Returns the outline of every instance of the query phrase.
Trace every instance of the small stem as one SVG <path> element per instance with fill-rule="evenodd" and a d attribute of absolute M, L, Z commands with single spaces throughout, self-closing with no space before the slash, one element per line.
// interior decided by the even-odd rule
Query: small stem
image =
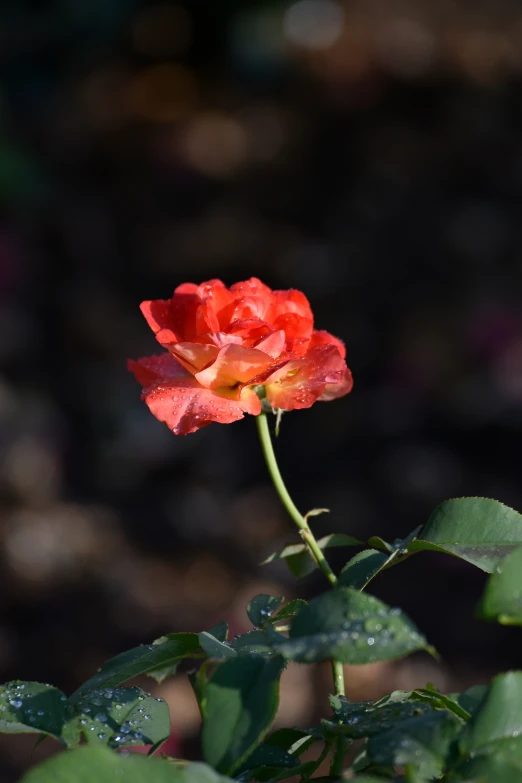
<path fill-rule="evenodd" d="M 343 663 L 332 659 L 332 669 L 334 684 L 335 691 L 335 695 L 340 696 L 340 695 L 345 696 L 344 670 Z"/>
<path fill-rule="evenodd" d="M 330 772 L 330 777 L 340 777 L 342 773 L 343 769 L 344 760 L 347 748 L 347 738 L 343 736 L 338 736 L 336 743 L 333 758 L 331 763 Z"/>
<path fill-rule="evenodd" d="M 328 563 L 313 534 L 306 520 L 296 507 L 283 481 L 276 459 L 273 447 L 266 413 L 263 412 L 256 417 L 257 426 L 263 452 L 268 469 L 277 493 L 290 516 L 299 528 L 300 534 L 312 557 L 324 575 L 332 586 L 337 585 L 337 578 Z"/>
<path fill-rule="evenodd" d="M 272 442 L 266 413 L 263 412 L 256 417 L 258 431 L 265 460 L 275 488 L 284 506 L 299 529 L 301 537 L 311 556 L 328 581 L 334 587 L 337 583 L 337 578 L 327 561 L 314 536 L 305 517 L 299 511 L 293 501 L 283 481 L 277 462 Z M 343 664 L 332 659 L 332 669 L 335 691 L 335 695 L 345 695 L 344 673 Z"/>
<path fill-rule="evenodd" d="M 311 776 L 320 766 L 327 757 L 331 747 L 331 740 L 325 743 L 325 744 L 319 756 L 314 763 L 315 763 L 315 767 L 308 772 L 301 776 L 301 782 L 299 783 L 304 783 L 309 780 Z"/>

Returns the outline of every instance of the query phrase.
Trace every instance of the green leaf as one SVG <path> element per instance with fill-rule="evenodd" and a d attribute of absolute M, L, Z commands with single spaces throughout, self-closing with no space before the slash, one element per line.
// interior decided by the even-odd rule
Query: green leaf
<path fill-rule="evenodd" d="M 358 776 L 352 779 L 352 783 L 386 783 L 386 781 L 398 781 L 400 780 L 405 781 L 405 779 L 393 778 L 388 777 L 384 778 L 380 775 L 379 776 L 369 775 L 365 775 L 361 776 Z"/>
<path fill-rule="evenodd" d="M 368 757 L 373 764 L 399 766 L 403 767 L 411 765 L 421 777 L 430 780 L 441 775 L 452 744 L 461 729 L 462 724 L 456 717 L 445 711 L 438 711 L 413 717 L 399 723 L 387 732 L 377 734 L 371 737 L 367 746 Z"/>
<path fill-rule="evenodd" d="M 113 687 L 141 674 L 145 673 L 155 677 L 159 681 L 173 673 L 178 663 L 185 658 L 201 657 L 195 654 L 199 649 L 199 641 L 196 633 L 177 633 L 167 635 L 156 640 L 153 644 L 140 646 L 125 652 L 109 660 L 99 669 L 97 673 L 79 688 L 71 697 L 71 701 L 76 701 L 90 691 L 105 687 Z"/>
<path fill-rule="evenodd" d="M 494 571 L 499 563 L 522 542 L 522 516 L 514 510 L 495 500 L 484 498 L 460 498 L 446 501 L 435 510 L 429 519 L 422 533 L 422 540 L 415 541 L 408 546 L 408 553 L 426 550 L 444 552 L 460 558 L 490 573 Z"/>
<path fill-rule="evenodd" d="M 208 684 L 207 671 L 213 667 L 213 661 L 210 659 L 206 659 L 201 665 L 197 671 L 193 671 L 188 674 L 188 678 L 194 692 L 200 711 L 201 716 L 204 721 L 206 712 L 206 703 Z"/>
<path fill-rule="evenodd" d="M 412 692 L 412 698 L 431 702 L 434 707 L 446 709 L 466 721 L 470 719 L 481 703 L 488 686 L 474 685 L 464 693 L 442 694 L 432 685 L 428 684 L 425 688 L 416 690 Z"/>
<path fill-rule="evenodd" d="M 374 549 L 367 549 L 357 554 L 344 566 L 339 575 L 338 584 L 341 586 L 350 587 L 361 590 L 395 557 L 395 553 L 389 554 L 385 554 Z"/>
<path fill-rule="evenodd" d="M 241 635 L 234 640 L 231 644 L 232 649 L 243 655 L 256 655 L 273 656 L 274 652 L 271 641 L 268 638 L 266 633 L 259 628 Z"/>
<path fill-rule="evenodd" d="M 75 704 L 75 710 L 79 720 L 81 730 L 87 742 L 97 744 L 104 744 L 116 749 L 122 747 L 132 745 L 158 745 L 169 737 L 170 729 L 170 716 L 168 706 L 164 700 L 151 697 L 135 687 L 127 688 L 108 688 L 91 692 Z"/>
<path fill-rule="evenodd" d="M 147 757 L 133 753 L 127 755 L 115 753 L 107 748 L 96 746 L 84 746 L 77 749 L 55 755 L 31 770 L 21 779 L 20 783 L 94 783 L 113 783 L 120 780 L 124 783 L 230 783 L 230 779 L 223 777 L 204 764 L 188 764 L 182 767 L 175 766 L 165 760 Z"/>
<path fill-rule="evenodd" d="M 248 771 L 256 780 L 267 780 L 273 777 L 275 772 L 282 770 L 291 769 L 299 765 L 299 761 L 297 757 L 292 755 L 280 747 L 276 745 L 268 743 L 263 743 L 257 747 L 253 751 L 236 772 L 236 776 L 243 775 Z"/>
<path fill-rule="evenodd" d="M 232 783 L 232 779 L 219 774 L 208 765 L 200 762 L 194 762 L 192 763 L 184 763 L 178 766 L 177 769 L 181 775 L 179 783 Z M 141 783 L 148 783 L 148 779 L 145 781 Z"/>
<path fill-rule="evenodd" d="M 298 766 L 282 770 L 276 774 L 270 779 L 272 783 L 286 779 L 290 777 L 294 778 L 297 776 L 301 776 L 301 780 L 305 781 L 309 780 L 320 764 L 315 761 L 309 761 L 298 764 Z"/>
<path fill-rule="evenodd" d="M 427 649 L 426 640 L 418 631 L 410 619 L 399 609 L 392 609 L 378 599 L 350 588 L 340 587 L 315 598 L 295 617 L 290 628 L 289 639 L 274 645 L 274 650 L 287 659 L 302 662 L 313 662 L 333 658 L 344 663 L 359 664 L 397 658 L 418 650 Z"/>
<path fill-rule="evenodd" d="M 79 742 L 79 730 L 75 716 L 66 696 L 59 690 L 52 686 L 35 682 L 14 681 L 0 686 L 0 733 L 37 733 L 52 737 L 59 741 L 63 746 L 71 746 Z"/>
<path fill-rule="evenodd" d="M 207 631 L 214 637 L 219 641 L 222 642 L 226 642 L 228 638 L 228 625 L 225 621 L 221 621 Z"/>
<path fill-rule="evenodd" d="M 497 566 L 495 571 L 489 578 L 478 609 L 478 615 L 484 619 L 493 620 L 506 625 L 522 625 L 522 547 L 518 547 L 506 557 L 504 561 Z"/>
<path fill-rule="evenodd" d="M 509 740 L 522 734 L 522 672 L 516 671 L 497 676 L 487 690 L 480 705 L 461 736 L 460 747 L 463 753 L 469 753 L 477 749 L 502 740 Z"/>
<path fill-rule="evenodd" d="M 378 536 L 372 536 L 367 543 L 372 547 L 378 550 L 384 551 L 390 554 L 395 551 L 395 547 L 391 544 Z"/>
<path fill-rule="evenodd" d="M 302 599 L 293 599 L 280 609 L 275 615 L 270 618 L 270 621 L 275 624 L 285 619 L 288 619 L 295 616 L 308 603 Z"/>
<path fill-rule="evenodd" d="M 331 733 L 342 734 L 352 739 L 359 739 L 388 731 L 400 722 L 426 715 L 432 714 L 437 708 L 433 703 L 419 701 L 412 696 L 412 692 L 396 691 L 375 702 L 365 702 L 359 703 L 347 701 L 344 697 L 330 696 L 330 702 L 337 722 L 325 721 L 321 722 Z"/>
<path fill-rule="evenodd" d="M 207 685 L 206 692 L 206 704 L 202 735 L 203 754 L 206 761 L 220 772 L 231 774 L 238 769 L 244 760 L 262 740 L 274 719 L 279 699 L 279 679 L 285 664 L 279 659 L 267 660 L 258 656 L 240 656 L 233 660 L 226 661 L 217 668 Z"/>
<path fill-rule="evenodd" d="M 488 690 L 489 686 L 485 685 L 476 685 L 471 687 L 461 694 L 451 694 L 450 697 L 455 699 L 461 707 L 473 716 L 481 705 Z"/>
<path fill-rule="evenodd" d="M 306 546 L 302 543 L 289 545 L 285 547 L 281 550 L 272 554 L 261 563 L 263 565 L 279 559 L 284 559 L 294 576 L 301 578 L 313 572 L 318 567 L 312 559 Z M 351 546 L 359 546 L 362 542 L 348 535 L 342 534 L 330 534 L 318 540 L 318 544 L 321 550 L 329 548 Z"/>
<path fill-rule="evenodd" d="M 519 783 L 522 779 L 522 737 L 499 742 L 475 752 L 470 758 L 462 761 L 451 774 L 443 779 L 449 783 Z"/>
<path fill-rule="evenodd" d="M 264 626 L 270 619 L 273 614 L 285 599 L 283 598 L 262 594 L 254 597 L 247 606 L 247 615 L 254 626 L 259 628 Z"/>
<path fill-rule="evenodd" d="M 290 754 L 295 756 L 299 756 L 313 744 L 318 738 L 322 740 L 322 733 L 320 729 L 314 730 L 314 734 L 320 733 L 318 736 L 311 734 L 309 730 L 304 730 L 293 728 L 282 728 L 275 731 L 266 738 L 265 743 L 274 745 L 285 750 Z"/>
<path fill-rule="evenodd" d="M 220 641 L 209 632 L 203 632 L 198 635 L 200 646 L 210 658 L 225 659 L 237 657 L 237 652 L 228 644 Z"/>

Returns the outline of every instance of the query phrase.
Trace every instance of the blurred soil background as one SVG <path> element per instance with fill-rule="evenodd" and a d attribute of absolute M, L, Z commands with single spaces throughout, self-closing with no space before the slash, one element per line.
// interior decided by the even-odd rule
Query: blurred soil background
<path fill-rule="evenodd" d="M 49 681 L 70 693 L 109 656 L 170 631 L 204 629 L 224 617 L 235 634 L 247 629 L 244 605 L 257 592 L 311 596 L 325 587 L 318 575 L 297 584 L 283 565 L 258 567 L 271 550 L 297 538 L 268 481 L 251 419 L 229 426 L 214 425 L 186 438 L 175 437 L 139 402 L 140 388 L 125 369 L 125 359 L 158 352 L 138 305 L 142 299 L 167 297 L 180 282 L 221 277 L 227 284 L 256 275 L 275 288 L 301 288 L 310 298 L 318 325 L 345 339 L 356 386 L 350 398 L 286 416 L 277 446 L 284 475 L 301 510 L 328 505 L 332 514 L 313 520 L 318 536 L 332 531 L 394 539 L 423 523 L 440 500 L 459 495 L 487 495 L 521 509 L 520 452 L 522 425 L 522 9 L 516 0 L 411 0 L 238 0 L 169 2 L 164 0 L 1 0 L 0 28 L 0 682 L 15 678 Z M 371 592 L 408 612 L 442 653 L 441 666 L 420 655 L 402 663 L 350 669 L 348 694 L 357 700 L 434 681 L 444 689 L 461 688 L 521 662 L 521 631 L 491 626 L 472 618 L 485 575 L 450 557 L 419 555 L 375 580 Z M 280 722 L 309 725 L 326 707 L 329 671 L 295 666 L 285 674 Z M 157 688 L 151 680 L 139 683 L 168 699 L 174 723 L 169 753 L 198 756 L 198 715 L 187 681 L 180 676 Z M 15 781 L 29 762 L 33 738 L 0 737 L 0 783 Z M 33 753 L 36 760 L 55 750 L 50 740 Z M 333 563 L 339 568 L 352 552 L 339 549 Z"/>

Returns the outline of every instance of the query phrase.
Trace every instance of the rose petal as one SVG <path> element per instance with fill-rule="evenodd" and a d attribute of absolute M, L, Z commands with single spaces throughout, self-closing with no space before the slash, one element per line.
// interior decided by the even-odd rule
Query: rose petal
<path fill-rule="evenodd" d="M 262 351 L 234 344 L 230 344 L 222 348 L 213 364 L 195 375 L 201 385 L 213 389 L 234 386 L 239 383 L 243 384 L 265 370 L 273 363 L 271 357 Z"/>
<path fill-rule="evenodd" d="M 269 334 L 273 331 L 272 327 L 267 323 L 257 318 L 248 318 L 248 319 L 233 320 L 227 329 L 227 334 L 232 334 L 240 338 L 243 344 L 249 347 L 253 347 L 256 342 L 263 337 Z"/>
<path fill-rule="evenodd" d="M 261 282 L 258 278 L 253 277 L 248 280 L 236 283 L 230 287 L 230 291 L 236 300 L 244 296 L 255 296 L 263 298 L 266 300 L 271 299 L 272 291 L 268 286 Z"/>
<path fill-rule="evenodd" d="M 156 335 L 160 332 L 166 332 L 165 339 L 171 342 L 175 342 L 179 339 L 182 339 L 182 335 L 177 335 L 174 331 L 174 325 L 172 319 L 171 304 L 171 300 L 147 300 L 140 303 L 140 308 L 149 326 Z"/>
<path fill-rule="evenodd" d="M 185 284 L 177 288 L 171 300 L 161 300 L 145 301 L 141 303 L 140 308 L 150 327 L 163 344 L 193 339 L 197 335 L 196 324 L 196 315 L 201 303 L 197 292 L 197 287 L 192 284 Z M 208 327 L 206 331 L 212 331 Z"/>
<path fill-rule="evenodd" d="M 209 389 L 201 387 L 195 378 L 182 367 L 176 359 L 168 354 L 140 359 L 136 362 L 129 361 L 128 366 L 140 382 L 149 384 L 142 393 L 142 397 L 155 417 L 166 424 L 175 434 L 184 435 L 194 432 L 212 422 L 231 423 L 242 418 L 245 411 L 257 416 L 261 410 L 261 404 L 256 394 L 250 390 L 244 390 L 241 394 L 235 389 L 236 398 L 222 396 Z"/>
<path fill-rule="evenodd" d="M 332 345 L 320 345 L 311 349 L 305 357 L 287 362 L 284 366 L 277 370 L 265 380 L 266 398 L 272 407 L 287 410 L 308 408 L 321 396 L 329 384 L 336 385 L 343 381 L 347 369 L 345 363 L 336 347 Z"/>
<path fill-rule="evenodd" d="M 343 378 L 338 384 L 327 384 L 322 394 L 318 399 L 320 401 L 331 401 L 346 395 L 352 391 L 353 385 L 353 379 L 350 371 L 347 367 Z"/>
<path fill-rule="evenodd" d="M 213 322 L 212 331 L 223 331 L 229 324 L 233 314 L 235 306 L 235 298 L 226 287 L 222 281 L 215 279 L 202 284 L 198 288 L 198 293 L 206 309 L 207 318 L 212 318 Z"/>
<path fill-rule="evenodd" d="M 313 330 L 309 346 L 311 348 L 317 345 L 326 344 L 331 344 L 337 347 L 343 359 L 346 358 L 346 351 L 344 343 L 339 339 L 328 332 L 324 330 Z"/>
<path fill-rule="evenodd" d="M 247 296 L 236 301 L 232 318 L 232 323 L 237 320 L 254 319 L 262 322 L 270 305 L 270 300 L 261 297 Z"/>
<path fill-rule="evenodd" d="M 273 323 L 274 328 L 284 330 L 286 337 L 286 347 L 288 351 L 296 353 L 301 356 L 305 354 L 309 346 L 309 341 L 312 334 L 313 324 L 313 320 L 301 316 L 295 313 L 286 313 L 278 316 Z"/>
<path fill-rule="evenodd" d="M 219 352 L 219 348 L 213 344 L 206 344 L 191 342 L 180 342 L 169 345 L 165 345 L 173 356 L 175 356 L 186 369 L 193 374 L 201 370 L 211 362 L 215 360 Z"/>
<path fill-rule="evenodd" d="M 305 295 L 299 291 L 294 289 L 290 289 L 285 291 L 279 290 L 272 292 L 272 303 L 265 319 L 273 324 L 278 317 L 285 314 L 292 313 L 313 322 L 313 314 L 309 303 Z"/>
<path fill-rule="evenodd" d="M 284 330 L 277 330 L 263 337 L 255 343 L 255 348 L 262 351 L 270 356 L 274 359 L 278 358 L 284 350 L 286 342 L 286 336 Z"/>
<path fill-rule="evenodd" d="M 272 290 L 255 277 L 249 280 L 231 285 L 230 292 L 235 300 L 235 307 L 233 320 L 241 320 L 253 318 L 260 319 L 264 319 L 265 314 L 272 303 Z"/>
<path fill-rule="evenodd" d="M 167 352 L 160 355 L 156 355 L 135 360 L 127 360 L 127 369 L 133 373 L 138 381 L 143 387 L 147 387 L 160 379 L 183 378 L 188 376 L 189 374 L 179 362 Z"/>
<path fill-rule="evenodd" d="M 230 343 L 241 345 L 243 342 L 241 337 L 224 332 L 216 332 L 212 333 L 207 333 L 199 335 L 193 342 L 198 343 L 212 345 L 221 348 Z"/>

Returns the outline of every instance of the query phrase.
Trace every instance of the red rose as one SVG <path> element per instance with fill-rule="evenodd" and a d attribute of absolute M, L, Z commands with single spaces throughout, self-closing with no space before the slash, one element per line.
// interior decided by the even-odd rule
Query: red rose
<path fill-rule="evenodd" d="M 254 387 L 264 386 L 267 401 L 275 409 L 289 410 L 307 408 L 318 400 L 331 400 L 346 394 L 352 389 L 352 378 L 344 360 L 345 350 L 341 341 L 328 333 L 313 329 L 313 315 L 306 297 L 297 290 L 273 291 L 255 277 L 234 285 L 228 290 L 220 280 L 212 280 L 199 285 L 185 283 L 176 289 L 171 299 L 142 302 L 141 309 L 157 340 L 167 351 L 159 355 L 128 362 L 128 367 L 144 388 L 142 395 L 154 416 L 165 423 L 176 434 L 188 434 L 212 422 L 229 423 L 242 418 L 245 412 L 257 416 L 261 411 L 261 403 Z"/>

